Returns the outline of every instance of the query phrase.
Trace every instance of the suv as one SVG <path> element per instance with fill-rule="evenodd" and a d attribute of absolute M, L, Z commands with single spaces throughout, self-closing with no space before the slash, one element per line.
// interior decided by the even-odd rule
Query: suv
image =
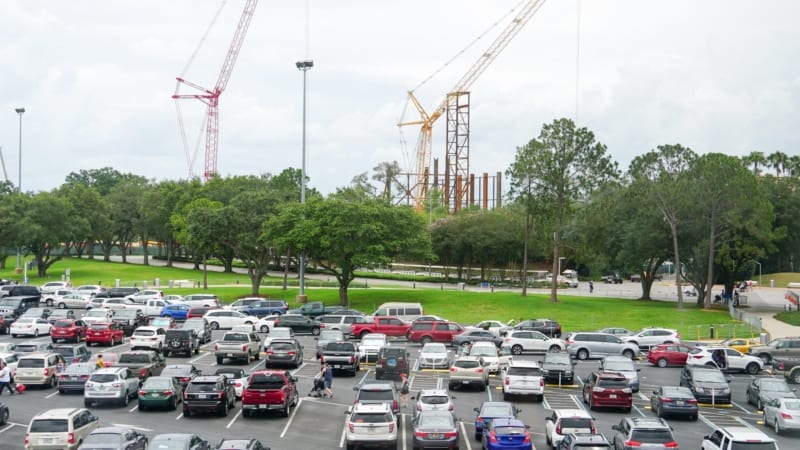
<path fill-rule="evenodd" d="M 66 362 L 73 363 L 84 362 L 88 362 L 91 357 L 92 353 L 84 343 L 78 343 L 76 344 L 64 344 L 54 345 L 53 352 L 56 352 L 62 355 Z"/>
<path fill-rule="evenodd" d="M 7 291 L 7 297 L 21 296 L 28 297 L 41 297 L 41 292 L 39 288 L 35 286 L 22 285 L 18 285 Z"/>
<path fill-rule="evenodd" d="M 630 412 L 632 408 L 632 391 L 624 375 L 613 372 L 604 372 L 600 371 L 591 373 L 585 380 L 583 387 L 583 401 L 588 404 L 590 410 L 596 407 L 618 407 L 623 408 L 626 412 Z"/>
<path fill-rule="evenodd" d="M 756 356 L 744 354 L 732 348 L 715 346 L 706 346 L 704 347 L 697 347 L 690 351 L 686 361 L 686 366 L 706 366 L 717 367 L 726 372 L 735 371 L 746 372 L 752 376 L 763 370 L 763 360 Z"/>
<path fill-rule="evenodd" d="M 545 382 L 540 369 L 537 363 L 533 361 L 515 360 L 511 360 L 508 367 L 503 370 L 501 375 L 502 383 L 503 399 L 506 401 L 510 400 L 510 395 L 533 395 L 537 401 L 543 401 L 544 397 L 544 390 Z"/>
<path fill-rule="evenodd" d="M 567 435 L 573 433 L 597 433 L 597 428 L 594 418 L 589 415 L 589 413 L 582 409 L 554 409 L 551 414 L 545 417 L 545 433 L 547 445 L 555 449 Z"/>
<path fill-rule="evenodd" d="M 320 316 L 316 319 L 321 323 L 321 328 L 325 330 L 340 330 L 347 336 L 352 335 L 352 324 L 357 323 L 365 323 L 363 316 L 353 315 L 341 315 L 333 314 L 329 315 Z"/>
<path fill-rule="evenodd" d="M 417 320 L 412 323 L 411 328 L 408 332 L 406 337 L 411 342 L 420 342 L 424 344 L 431 342 L 440 342 L 448 344 L 452 343 L 454 336 L 464 332 L 464 329 L 456 323 L 445 321 L 437 321 Z"/>
<path fill-rule="evenodd" d="M 33 417 L 26 431 L 24 443 L 25 450 L 48 449 L 60 449 L 73 450 L 77 449 L 85 438 L 98 426 L 99 418 L 87 409 L 79 408 L 58 408 L 49 410 Z"/>
<path fill-rule="evenodd" d="M 611 426 L 614 433 L 612 440 L 615 449 L 620 450 L 630 450 L 641 447 L 646 447 L 649 449 L 678 449 L 679 445 L 675 440 L 672 433 L 672 429 L 662 418 L 642 417 L 629 417 L 621 420 L 618 425 Z"/>
<path fill-rule="evenodd" d="M 647 349 L 662 344 L 671 344 L 680 342 L 680 334 L 675 329 L 655 328 L 649 328 L 632 335 L 621 337 L 625 341 L 637 345 L 642 349 Z"/>
<path fill-rule="evenodd" d="M 361 445 L 385 445 L 391 448 L 397 448 L 398 435 L 397 430 L 397 419 L 391 408 L 383 403 L 365 403 L 354 405 L 349 414 L 345 431 L 346 450 L 352 450 Z"/>
<path fill-rule="evenodd" d="M 140 384 L 139 378 L 132 374 L 130 369 L 126 367 L 112 367 L 110 368 L 101 368 L 94 371 L 90 376 L 89 380 L 85 383 L 84 398 L 84 406 L 89 407 L 94 403 L 99 403 L 109 401 L 113 403 L 118 403 L 122 406 L 127 406 L 130 399 L 137 398 Z"/>
<path fill-rule="evenodd" d="M 742 426 L 740 427 L 725 427 L 716 429 L 711 435 L 704 436 L 701 446 L 701 450 L 719 450 L 726 449 L 749 450 L 777 450 L 778 446 L 774 440 L 762 432 L 750 426 Z"/>
<path fill-rule="evenodd" d="M 449 390 L 453 390 L 458 386 L 468 386 L 476 383 L 481 391 L 485 391 L 489 383 L 488 377 L 489 375 L 481 358 L 472 356 L 459 356 L 453 363 L 450 368 L 450 375 L 448 385 Z"/>
<path fill-rule="evenodd" d="M 785 337 L 775 339 L 769 342 L 769 344 L 750 347 L 748 350 L 749 355 L 758 356 L 766 364 L 771 363 L 774 358 L 786 358 L 784 357 L 796 358 L 800 357 L 800 337 Z"/>
<path fill-rule="evenodd" d="M 199 340 L 202 345 L 211 341 L 211 330 L 210 326 L 206 320 L 201 317 L 197 317 L 185 320 L 181 326 L 182 329 L 191 329 L 196 333 Z"/>
<path fill-rule="evenodd" d="M 545 354 L 540 366 L 546 382 L 551 382 L 560 385 L 564 384 L 568 385 L 572 385 L 574 381 L 575 368 L 576 362 L 565 352 L 550 353 L 549 352 Z"/>
<path fill-rule="evenodd" d="M 557 450 L 575 450 L 590 449 L 595 450 L 612 449 L 611 445 L 603 434 L 581 433 L 571 433 L 564 437 L 562 441 L 557 448 Z"/>
<path fill-rule="evenodd" d="M 59 353 L 51 352 L 46 353 L 33 353 L 20 357 L 13 375 L 14 381 L 19 384 L 48 386 L 52 388 L 56 386 L 57 382 L 57 367 L 66 365 L 63 357 Z"/>
<path fill-rule="evenodd" d="M 567 349 L 569 354 L 576 357 L 581 360 L 607 355 L 621 355 L 632 359 L 639 351 L 638 346 L 634 344 L 625 342 L 617 336 L 605 333 L 591 332 L 579 332 L 568 335 L 566 339 Z"/>
<path fill-rule="evenodd" d="M 380 347 L 376 358 L 375 369 L 375 376 L 377 381 L 387 376 L 394 380 L 399 380 L 402 372 L 408 376 L 410 367 L 409 366 L 408 353 L 405 347 L 393 346 Z"/>
<path fill-rule="evenodd" d="M 712 367 L 690 367 L 686 366 L 681 370 L 680 379 L 680 386 L 688 387 L 691 390 L 698 402 L 704 403 L 723 404 L 731 404 L 731 390 L 728 383 L 730 382 L 719 369 Z"/>
<path fill-rule="evenodd" d="M 0 300 L 0 315 L 5 316 L 9 316 L 17 318 L 23 315 L 28 309 L 38 307 L 40 302 L 38 296 L 8 296 Z"/>
<path fill-rule="evenodd" d="M 394 414 L 399 414 L 400 408 L 397 391 L 393 383 L 379 382 L 370 382 L 353 387 L 353 391 L 357 391 L 354 404 L 365 403 L 369 404 L 382 403 L 386 404 Z"/>
<path fill-rule="evenodd" d="M 165 346 L 163 350 L 163 355 L 166 357 L 173 353 L 184 353 L 188 356 L 199 353 L 200 342 L 197 334 L 194 330 L 181 328 L 177 329 L 168 329 L 165 333 Z"/>
<path fill-rule="evenodd" d="M 189 417 L 194 413 L 200 411 L 209 411 L 216 412 L 222 416 L 227 416 L 230 409 L 235 407 L 236 396 L 234 387 L 232 382 L 229 382 L 227 377 L 223 375 L 216 375 L 214 376 L 197 376 L 188 383 L 184 392 L 183 413 L 185 417 Z"/>
<path fill-rule="evenodd" d="M 562 332 L 560 324 L 557 321 L 549 319 L 532 319 L 523 321 L 513 327 L 514 330 L 534 331 L 538 331 L 549 337 L 560 337 Z"/>
<path fill-rule="evenodd" d="M 130 342 L 131 350 L 143 349 L 148 350 L 162 351 L 165 344 L 166 331 L 162 328 L 150 326 L 144 326 L 136 329 L 130 337 Z"/>
<path fill-rule="evenodd" d="M 454 413 L 454 404 L 452 400 L 456 397 L 451 397 L 447 391 L 442 389 L 423 389 L 418 392 L 416 396 L 410 397 L 414 401 L 413 416 L 416 418 L 421 411 L 449 411 L 450 413 Z"/>
<path fill-rule="evenodd" d="M 545 353 L 548 352 L 562 352 L 566 350 L 566 344 L 563 340 L 556 338 L 551 338 L 538 331 L 520 331 L 514 330 L 506 334 L 500 347 L 515 355 L 521 355 L 525 352 Z"/>

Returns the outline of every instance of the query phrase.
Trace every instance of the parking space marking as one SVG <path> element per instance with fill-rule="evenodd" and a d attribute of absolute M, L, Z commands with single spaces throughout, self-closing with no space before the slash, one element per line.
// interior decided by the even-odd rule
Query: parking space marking
<path fill-rule="evenodd" d="M 210 353 L 202 353 L 198 356 L 194 357 L 194 358 L 189 360 L 189 363 L 192 364 L 204 357 L 209 356 L 212 354 Z"/>
<path fill-rule="evenodd" d="M 747 422 L 743 419 L 739 417 L 734 417 L 734 421 L 735 420 L 742 424 L 742 425 L 754 430 L 756 430 L 756 427 L 752 426 L 751 424 Z"/>
<path fill-rule="evenodd" d="M 133 412 L 137 410 L 138 408 L 138 403 L 137 405 L 130 409 L 129 408 L 129 412 Z"/>
<path fill-rule="evenodd" d="M 367 370 L 360 380 L 359 381 L 359 385 L 363 384 L 367 377 L 371 371 L 371 369 L 367 369 Z M 413 383 L 413 381 L 414 377 L 412 375 L 412 381 L 409 383 Z"/>
<path fill-rule="evenodd" d="M 731 404 L 732 405 L 740 409 L 741 410 L 746 413 L 751 413 L 751 411 L 744 407 L 732 401 Z"/>
<path fill-rule="evenodd" d="M 180 413 L 175 419 L 175 420 L 179 420 L 183 417 L 183 413 Z"/>
<path fill-rule="evenodd" d="M 341 435 L 339 445 L 340 448 L 344 447 L 345 440 L 347 427 L 348 425 L 348 419 L 346 416 L 344 423 L 344 424 Z"/>
<path fill-rule="evenodd" d="M 240 409 L 230 421 L 226 427 L 228 430 L 239 417 L 241 414 L 242 410 Z"/>
<path fill-rule="evenodd" d="M 281 434 L 280 433 L 280 438 L 284 438 L 293 420 L 305 399 L 301 398 L 298 402 L 298 403 L 294 409 Z"/>
<path fill-rule="evenodd" d="M 402 432 L 402 446 L 403 450 L 407 449 L 407 434 L 405 431 L 405 422 L 406 414 L 404 413 L 400 415 L 400 420 L 401 424 L 399 432 Z"/>
<path fill-rule="evenodd" d="M 2 429 L 0 429 L 0 433 L 3 433 L 8 430 L 14 427 L 16 425 L 14 424 L 7 424 L 9 425 Z"/>
<path fill-rule="evenodd" d="M 465 429 L 465 422 L 461 421 L 460 423 L 461 433 L 467 448 L 467 450 L 472 450 L 470 440 Z"/>
<path fill-rule="evenodd" d="M 125 427 L 134 429 L 139 431 L 146 432 L 151 432 L 155 430 L 147 428 L 126 424 L 113 423 L 112 425 L 116 427 Z"/>
<path fill-rule="evenodd" d="M 651 399 L 640 391 L 638 394 L 640 398 L 641 399 L 645 401 L 649 401 Z"/>
<path fill-rule="evenodd" d="M 637 412 L 640 416 L 645 417 L 646 417 L 646 414 L 637 407 L 634 405 L 632 405 L 632 409 Z"/>
<path fill-rule="evenodd" d="M 307 402 L 311 402 L 328 405 L 333 405 L 345 407 L 349 407 L 348 408 L 352 406 L 352 404 L 344 404 L 336 402 L 326 401 L 322 401 L 321 399 L 311 398 L 304 398 L 301 400 L 303 400 Z"/>
<path fill-rule="evenodd" d="M 59 391 L 56 391 L 50 394 L 45 397 L 47 399 L 49 399 L 59 394 Z"/>

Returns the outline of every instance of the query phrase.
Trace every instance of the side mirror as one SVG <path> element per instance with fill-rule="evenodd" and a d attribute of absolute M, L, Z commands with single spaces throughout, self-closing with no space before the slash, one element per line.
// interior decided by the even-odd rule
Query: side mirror
<path fill-rule="evenodd" d="M 653 390 L 652 392 L 653 394 L 657 394 L 657 390 Z"/>
<path fill-rule="evenodd" d="M 479 414 L 480 410 L 478 407 L 476 407 L 472 409 L 474 410 L 472 411 L 478 412 Z"/>
<path fill-rule="evenodd" d="M 545 421 L 551 421 L 552 423 L 553 419 L 552 416 L 547 416 L 545 419 Z"/>
<path fill-rule="evenodd" d="M 610 428 L 613 428 L 611 429 L 617 431 L 619 430 L 619 426 L 618 425 L 614 425 Z"/>
<path fill-rule="evenodd" d="M 636 371 L 637 372 L 641 372 L 641 368 L 637 368 Z"/>
<path fill-rule="evenodd" d="M 729 384 L 732 380 L 732 378 L 728 377 L 726 379 L 727 384 L 728 382 Z"/>
<path fill-rule="evenodd" d="M 344 409 L 344 414 L 346 415 L 351 414 L 351 409 L 353 408 L 349 408 L 345 410 Z"/>
<path fill-rule="evenodd" d="M 359 391 L 360 387 L 358 386 L 354 386 L 353 389 L 353 391 Z"/>
<path fill-rule="evenodd" d="M 703 440 L 708 440 L 711 438 L 709 437 L 711 436 L 707 435 L 703 437 Z"/>

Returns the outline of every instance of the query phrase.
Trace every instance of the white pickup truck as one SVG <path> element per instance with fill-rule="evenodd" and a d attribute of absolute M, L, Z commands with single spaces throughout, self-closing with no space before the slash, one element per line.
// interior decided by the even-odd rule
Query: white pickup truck
<path fill-rule="evenodd" d="M 172 302 L 166 300 L 158 299 L 150 299 L 145 301 L 139 306 L 145 316 L 160 316 L 163 308 L 167 305 L 171 304 Z"/>

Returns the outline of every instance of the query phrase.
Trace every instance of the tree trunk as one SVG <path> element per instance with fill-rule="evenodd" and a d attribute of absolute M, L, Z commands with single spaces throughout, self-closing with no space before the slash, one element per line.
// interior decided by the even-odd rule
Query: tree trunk
<path fill-rule="evenodd" d="M 207 272 L 207 259 L 205 256 L 203 259 L 203 289 L 208 289 Z"/>
<path fill-rule="evenodd" d="M 251 283 L 251 293 L 255 296 L 259 295 L 260 284 L 265 274 L 262 271 L 253 269 L 248 266 L 248 275 L 250 279 Z"/>
<path fill-rule="evenodd" d="M 560 240 L 560 233 L 558 230 L 554 232 L 554 239 L 553 262 L 552 271 L 553 275 L 552 279 L 550 301 L 553 302 L 558 302 L 558 291 L 557 293 L 558 285 L 559 267 L 560 250 L 559 246 Z"/>
<path fill-rule="evenodd" d="M 673 265 L 676 274 L 675 281 L 677 292 L 677 300 L 678 298 L 677 307 L 679 309 L 683 309 L 683 295 L 681 277 L 681 267 L 677 234 L 677 227 L 673 219 L 670 223 L 674 250 Z"/>
<path fill-rule="evenodd" d="M 149 266 L 149 257 L 148 240 L 148 236 L 143 236 L 142 242 L 143 248 L 143 265 L 148 266 Z"/>
<path fill-rule="evenodd" d="M 340 280 L 340 284 L 338 289 L 339 293 L 340 306 L 347 307 L 349 306 L 348 295 L 348 282 L 346 285 L 344 281 Z"/>
<path fill-rule="evenodd" d="M 715 233 L 714 229 L 715 225 L 715 216 L 713 212 L 710 220 L 709 241 L 708 257 L 707 278 L 707 282 L 706 282 L 708 289 L 705 298 L 705 308 L 710 308 L 712 303 L 713 285 L 713 265 L 714 259 L 715 237 Z"/>
<path fill-rule="evenodd" d="M 286 259 L 285 262 L 284 267 L 283 286 L 282 290 L 287 290 L 288 286 L 288 275 L 289 263 L 291 259 L 291 248 L 287 247 Z"/>
<path fill-rule="evenodd" d="M 529 237 L 531 226 L 531 214 L 527 207 L 526 209 L 526 213 L 524 235 L 523 256 L 522 269 L 522 273 L 520 278 L 522 281 L 522 289 L 521 296 L 526 298 L 527 294 L 527 286 L 528 284 L 527 279 L 528 257 L 528 249 Z"/>

